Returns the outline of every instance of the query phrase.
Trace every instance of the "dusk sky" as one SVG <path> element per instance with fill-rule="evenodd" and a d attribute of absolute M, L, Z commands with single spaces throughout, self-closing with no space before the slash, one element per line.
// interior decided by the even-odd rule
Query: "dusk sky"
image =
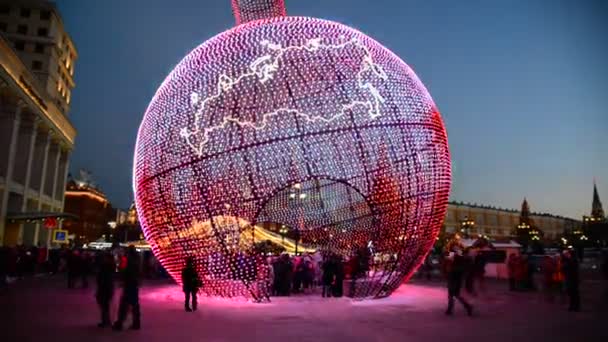
<path fill-rule="evenodd" d="M 318 17 L 338 21 L 363 31 L 393 51 L 412 67 L 430 92 L 441 112 L 447 128 L 453 164 L 452 200 L 518 209 L 524 196 L 529 200 L 532 210 L 578 218 L 590 212 L 594 177 L 607 210 L 608 196 L 608 1 L 510 0 L 495 1 L 409 0 L 286 0 L 288 14 Z M 229 0 L 110 0 L 102 1 L 58 0 L 57 4 L 79 53 L 75 74 L 76 87 L 74 91 L 70 118 L 79 133 L 71 162 L 72 173 L 87 168 L 115 207 L 127 208 L 132 200 L 132 162 L 137 130 L 149 101 L 168 73 L 191 50 L 209 38 L 235 25 Z"/>

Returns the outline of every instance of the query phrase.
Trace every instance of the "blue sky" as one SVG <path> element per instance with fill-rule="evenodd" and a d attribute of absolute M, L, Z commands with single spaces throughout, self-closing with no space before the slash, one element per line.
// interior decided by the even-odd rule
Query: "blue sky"
<path fill-rule="evenodd" d="M 338 21 L 361 30 L 391 49 L 410 65 L 430 91 L 442 114 L 447 128 L 453 163 L 452 200 L 481 203 L 511 208 L 519 207 L 523 196 L 527 197 L 533 210 L 579 218 L 590 211 L 593 179 L 597 180 L 601 198 L 608 203 L 608 1 L 516 0 L 466 0 L 286 0 L 288 14 L 318 17 Z M 189 51 L 210 37 L 235 25 L 228 0 L 112 0 L 100 1 L 58 0 L 57 5 L 79 52 L 75 75 L 76 84 L 70 117 L 79 132 L 70 170 L 88 169 L 116 207 L 128 207 L 133 197 L 131 183 L 133 150 L 138 126 L 149 101 L 164 78 Z"/>

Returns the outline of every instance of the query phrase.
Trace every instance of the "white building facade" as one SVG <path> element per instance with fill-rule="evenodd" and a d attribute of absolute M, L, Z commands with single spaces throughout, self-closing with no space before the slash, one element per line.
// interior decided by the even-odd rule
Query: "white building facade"
<path fill-rule="evenodd" d="M 73 71 L 76 54 L 73 44 L 63 29 L 63 25 L 54 5 L 45 1 L 0 1 L 0 244 L 9 246 L 21 244 L 28 245 L 47 244 L 51 234 L 42 224 L 42 218 L 57 216 L 63 211 L 65 186 L 69 165 L 70 152 L 73 148 L 76 131 L 67 117 L 73 81 Z"/>

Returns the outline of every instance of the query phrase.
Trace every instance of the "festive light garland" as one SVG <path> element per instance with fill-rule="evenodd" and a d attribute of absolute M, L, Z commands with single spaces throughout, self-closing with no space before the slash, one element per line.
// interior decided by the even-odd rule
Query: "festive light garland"
<path fill-rule="evenodd" d="M 303 250 L 323 250 L 341 254 L 346 261 L 357 250 L 372 254 L 364 276 L 357 281 L 355 297 L 379 297 L 388 295 L 415 270 L 433 244 L 446 210 L 451 178 L 447 137 L 439 114 L 429 94 L 410 68 L 394 54 L 364 34 L 340 24 L 318 19 L 280 16 L 285 9 L 279 0 L 234 1 L 237 21 L 242 24 L 205 42 L 184 58 L 162 84 L 148 107 L 138 134 L 134 165 L 134 187 L 138 212 L 145 236 L 155 254 L 174 279 L 181 284 L 180 271 L 187 256 L 193 256 L 203 280 L 203 293 L 215 296 L 243 296 L 256 299 L 268 298 L 269 264 L 255 247 L 260 237 Z M 288 234 L 270 230 L 264 223 L 288 227 Z M 258 6 L 273 18 L 254 20 L 263 12 L 246 6 Z"/>
<path fill-rule="evenodd" d="M 249 66 L 249 71 L 233 78 L 225 74 L 220 75 L 217 86 L 217 90 L 214 95 L 201 99 L 199 94 L 195 92 L 191 94 L 191 106 L 198 106 L 195 116 L 193 131 L 183 127 L 179 134 L 185 138 L 188 144 L 199 157 L 203 154 L 204 145 L 209 141 L 209 135 L 214 132 L 224 130 L 228 124 L 234 124 L 244 128 L 259 130 L 265 129 L 271 119 L 282 114 L 292 114 L 303 119 L 305 123 L 313 123 L 319 121 L 325 123 L 330 123 L 353 110 L 358 106 L 366 108 L 371 119 L 381 116 L 380 107 L 384 100 L 377 89 L 371 82 L 364 80 L 363 75 L 366 71 L 370 71 L 382 80 L 386 80 L 387 76 L 380 65 L 374 63 L 369 50 L 356 39 L 335 45 L 326 45 L 322 43 L 320 38 L 308 40 L 305 45 L 284 47 L 264 40 L 260 44 L 275 52 L 276 56 L 268 54 L 254 60 Z M 222 119 L 220 124 L 205 128 L 201 131 L 199 127 L 201 119 L 210 103 L 221 98 L 224 93 L 230 91 L 237 85 L 245 80 L 253 78 L 262 84 L 269 82 L 279 70 L 287 53 L 294 51 L 300 51 L 315 52 L 321 49 L 343 50 L 350 45 L 362 49 L 364 53 L 359 70 L 356 74 L 357 87 L 362 90 L 367 90 L 372 99 L 364 101 L 354 100 L 342 105 L 341 111 L 329 117 L 307 114 L 295 108 L 284 107 L 262 114 L 260 119 L 253 121 L 242 120 L 229 114 Z M 198 147 L 193 144 L 191 137 L 198 134 L 202 135 L 201 141 Z M 344 36 L 340 36 L 340 40 L 344 40 Z"/>

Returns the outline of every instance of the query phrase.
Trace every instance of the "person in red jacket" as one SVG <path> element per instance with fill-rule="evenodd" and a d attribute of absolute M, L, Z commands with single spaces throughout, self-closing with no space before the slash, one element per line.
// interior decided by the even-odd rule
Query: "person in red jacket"
<path fill-rule="evenodd" d="M 528 272 L 528 263 L 527 259 L 524 254 L 524 256 L 519 256 L 515 267 L 515 277 L 516 289 L 518 290 L 522 290 L 526 288 L 526 280 Z"/>
<path fill-rule="evenodd" d="M 553 301 L 554 297 L 555 287 L 554 274 L 556 270 L 556 262 L 553 257 L 549 255 L 545 255 L 543 259 L 542 267 L 543 279 L 543 288 L 545 295 L 546 300 Z"/>

